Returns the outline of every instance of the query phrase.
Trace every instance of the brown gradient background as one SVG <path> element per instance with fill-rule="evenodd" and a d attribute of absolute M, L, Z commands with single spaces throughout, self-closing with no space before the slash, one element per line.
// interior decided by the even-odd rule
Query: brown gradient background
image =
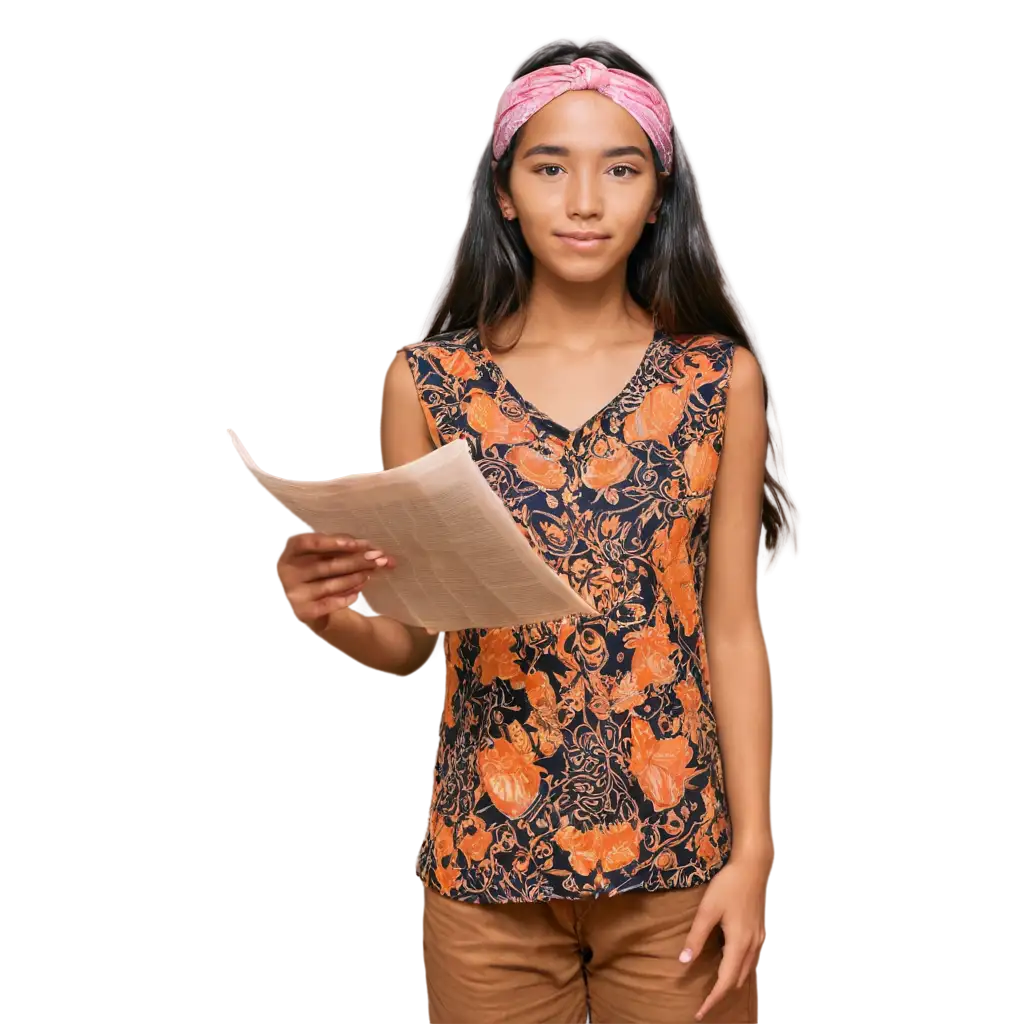
<path fill-rule="evenodd" d="M 1018 747 L 1024 713 L 1024 240 L 1024 11 L 235 10 L 7 11 L 0 13 L 0 437 L 5 511 L 0 716 L 0 1024 L 420 1021 L 411 858 L 421 829 L 437 687 L 429 682 L 380 682 L 336 664 L 290 630 L 270 580 L 268 549 L 282 522 L 255 502 L 220 446 L 223 422 L 365 422 L 373 419 L 373 383 L 392 343 L 405 337 L 462 205 L 462 176 L 510 52 L 546 28 L 608 28 L 633 34 L 672 78 L 677 114 L 694 127 L 705 203 L 728 259 L 763 316 L 782 398 L 781 417 L 803 511 L 800 547 L 765 572 L 763 617 L 775 664 L 777 865 L 761 998 L 765 1022 L 1021 1020 L 1024 943 L 1024 773 Z"/>

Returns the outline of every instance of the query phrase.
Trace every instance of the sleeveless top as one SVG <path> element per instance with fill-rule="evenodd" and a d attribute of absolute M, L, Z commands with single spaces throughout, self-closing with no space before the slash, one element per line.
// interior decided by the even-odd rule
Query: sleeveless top
<path fill-rule="evenodd" d="M 443 634 L 446 686 L 427 831 L 415 864 L 421 882 L 444 895 L 473 903 L 516 903 L 684 887 L 708 881 L 729 856 L 731 835 L 701 613 L 711 497 L 722 447 L 725 403 L 735 343 L 724 336 L 655 334 L 635 373 L 619 394 L 575 430 L 555 422 L 516 391 L 481 342 L 477 330 L 467 327 L 403 347 L 435 447 L 464 437 L 480 470 L 539 555 L 600 612 L 510 628 L 472 628 Z"/>

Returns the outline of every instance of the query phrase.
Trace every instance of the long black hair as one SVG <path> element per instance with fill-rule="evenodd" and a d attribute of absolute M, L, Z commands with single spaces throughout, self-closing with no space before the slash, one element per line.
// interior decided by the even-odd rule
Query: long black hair
<path fill-rule="evenodd" d="M 627 262 L 627 287 L 636 303 L 653 315 L 657 324 L 671 334 L 719 334 L 754 352 L 749 337 L 731 298 L 703 217 L 697 186 L 682 145 L 673 126 L 673 170 L 663 181 L 663 194 L 656 221 L 646 225 Z M 471 192 L 471 208 L 443 297 L 439 301 L 427 336 L 475 328 L 483 338 L 508 317 L 527 305 L 533 274 L 533 256 L 525 242 L 518 220 L 506 220 L 500 212 L 495 185 L 508 192 L 510 172 L 519 137 L 518 130 L 493 170 L 490 138 L 478 166 Z M 569 64 L 580 57 L 594 58 L 610 68 L 626 70 L 658 86 L 652 75 L 620 48 L 603 40 L 579 46 L 561 39 L 537 50 L 514 71 L 513 80 L 547 65 Z M 790 528 L 784 507 L 794 508 L 787 494 L 766 468 L 762 520 L 767 548 L 775 552 L 782 532 Z M 665 170 L 652 144 L 657 171 Z M 774 444 L 769 428 L 768 446 L 774 457 Z M 768 387 L 764 383 L 764 402 L 768 408 Z"/>

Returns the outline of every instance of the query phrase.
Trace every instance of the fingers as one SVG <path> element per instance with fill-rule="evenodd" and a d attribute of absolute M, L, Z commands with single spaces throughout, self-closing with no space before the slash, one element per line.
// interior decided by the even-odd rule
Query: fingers
<path fill-rule="evenodd" d="M 362 586 L 369 577 L 370 571 L 366 570 L 362 572 L 352 572 L 339 575 L 294 587 L 288 592 L 295 601 L 301 603 L 318 601 L 336 594 L 345 594 Z"/>
<path fill-rule="evenodd" d="M 332 614 L 343 609 L 354 600 L 352 595 L 338 595 L 310 605 L 299 605 L 291 604 L 297 619 L 321 635 L 330 627 Z"/>
<path fill-rule="evenodd" d="M 721 911 L 716 911 L 705 895 L 701 901 L 695 914 L 682 951 L 679 956 L 681 962 L 688 963 L 694 960 L 700 955 L 707 938 L 720 919 Z"/>
<path fill-rule="evenodd" d="M 744 984 L 749 973 L 756 968 L 765 939 L 765 932 L 763 926 L 756 932 L 751 942 L 751 947 L 743 966 L 738 984 Z"/>
<path fill-rule="evenodd" d="M 347 534 L 328 534 L 316 532 L 293 535 L 288 538 L 281 560 L 294 558 L 299 555 L 314 553 L 335 552 L 341 550 L 355 550 L 369 548 L 369 542 L 355 538 Z"/>
<path fill-rule="evenodd" d="M 759 950 L 757 946 L 752 944 L 741 964 L 736 984 L 741 987 L 746 981 L 750 973 L 756 965 L 759 954 Z"/>
<path fill-rule="evenodd" d="M 343 610 L 353 603 L 359 596 L 358 588 L 344 593 L 327 596 L 311 602 L 303 602 L 290 599 L 294 613 L 299 620 L 308 624 L 315 623 L 322 623 L 324 629 L 329 623 L 331 612 Z"/>
<path fill-rule="evenodd" d="M 738 985 L 741 966 L 748 950 L 748 945 L 726 940 L 716 982 L 714 986 L 695 1015 L 697 1021 L 702 1020 L 705 1013 L 721 999 L 730 989 Z"/>
<path fill-rule="evenodd" d="M 278 564 L 278 573 L 288 586 L 324 578 L 360 572 L 370 567 L 383 568 L 395 568 L 395 559 L 379 549 L 370 549 L 370 541 L 363 539 L 355 539 L 348 535 L 330 535 L 315 533 L 298 535 L 290 538 Z"/>
<path fill-rule="evenodd" d="M 300 582 L 307 582 L 329 577 L 365 571 L 369 569 L 393 567 L 393 560 L 378 549 L 331 557 L 331 554 L 320 554 L 305 562 L 295 570 L 295 579 Z"/>
<path fill-rule="evenodd" d="M 356 600 L 363 585 L 369 578 L 372 571 L 382 568 L 394 568 L 394 559 L 378 549 L 371 549 L 369 541 L 344 534 L 326 534 L 317 532 L 296 535 L 289 538 L 278 564 L 278 573 L 285 588 L 286 595 L 297 617 L 304 622 L 321 621 L 333 611 L 345 608 Z"/>
<path fill-rule="evenodd" d="M 278 576 L 286 588 L 295 582 L 299 573 L 300 582 L 302 570 L 308 563 L 314 562 L 326 555 L 333 555 L 344 550 L 356 550 L 357 541 L 347 535 L 331 535 L 319 533 L 306 533 L 290 536 L 278 560 L 277 567 Z"/>

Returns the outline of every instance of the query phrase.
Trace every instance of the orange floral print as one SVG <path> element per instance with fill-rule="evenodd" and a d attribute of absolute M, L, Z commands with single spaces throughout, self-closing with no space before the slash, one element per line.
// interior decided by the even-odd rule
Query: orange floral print
<path fill-rule="evenodd" d="M 471 815 L 460 839 L 458 845 L 459 850 L 466 858 L 468 862 L 475 863 L 484 859 L 493 839 L 493 834 L 485 826 L 485 822 L 476 815 Z"/>
<path fill-rule="evenodd" d="M 602 703 L 602 710 L 606 717 L 610 715 L 624 712 L 632 708 L 642 705 L 647 698 L 647 692 L 645 684 L 641 682 L 638 674 L 633 671 L 629 671 L 619 678 L 607 689 L 606 698 Z"/>
<path fill-rule="evenodd" d="M 555 842 L 570 854 L 569 863 L 573 871 L 579 874 L 590 875 L 594 873 L 601 858 L 602 846 L 600 829 L 595 829 L 584 833 L 571 826 L 565 826 L 555 834 Z"/>
<path fill-rule="evenodd" d="M 532 711 L 527 720 L 526 724 L 535 731 L 535 739 L 542 757 L 546 757 L 552 754 L 562 741 L 562 733 L 558 718 L 557 702 L 555 694 L 546 675 L 541 672 L 535 671 L 517 678 L 522 682 L 517 683 L 516 679 L 509 680 L 516 689 L 520 685 L 525 689 Z"/>
<path fill-rule="evenodd" d="M 440 334 L 404 348 L 430 434 L 437 445 L 463 439 L 523 535 L 552 569 L 592 603 L 599 614 L 505 628 L 467 629 L 444 634 L 445 690 L 428 825 L 415 865 L 421 881 L 451 898 L 480 903 L 510 903 L 689 886 L 708 880 L 729 858 L 731 835 L 701 612 L 709 530 L 710 500 L 718 471 L 734 343 L 721 335 L 674 336 L 658 330 L 635 373 L 620 394 L 573 430 L 553 421 L 516 390 L 472 328 Z"/>
<path fill-rule="evenodd" d="M 455 726 L 454 708 L 453 701 L 459 685 L 459 676 L 452 658 L 446 658 L 445 689 L 445 698 L 443 718 L 444 724 L 450 728 Z M 446 648 L 449 641 L 446 636 Z"/>
<path fill-rule="evenodd" d="M 633 656 L 631 660 L 632 672 L 640 687 L 671 682 L 675 678 L 676 668 L 672 658 L 675 648 L 664 620 L 657 620 L 650 626 L 644 626 L 630 632 L 623 641 L 625 647 L 633 650 Z"/>
<path fill-rule="evenodd" d="M 676 372 L 682 376 L 682 386 L 688 390 L 704 388 L 709 383 L 714 384 L 731 369 L 731 365 L 726 365 L 719 359 L 714 358 L 714 354 L 695 348 L 676 357 L 674 365 Z"/>
<path fill-rule="evenodd" d="M 488 630 L 479 640 L 480 679 L 483 685 L 491 685 L 496 679 L 512 680 L 520 673 L 513 654 L 516 643 L 514 631 L 506 627 L 499 627 Z M 457 659 L 449 656 L 448 664 L 455 663 Z"/>
<path fill-rule="evenodd" d="M 722 852 L 722 843 L 723 833 L 729 829 L 728 819 L 720 813 L 717 805 L 718 795 L 714 787 L 709 783 L 703 789 L 701 793 L 705 808 L 694 843 L 695 852 L 706 871 L 714 870 L 723 863 Z"/>
<path fill-rule="evenodd" d="M 686 679 L 678 681 L 675 688 L 677 697 L 686 715 L 696 715 L 700 707 L 701 701 L 699 689 L 693 679 L 692 675 L 688 675 Z"/>
<path fill-rule="evenodd" d="M 688 674 L 685 680 L 678 681 L 673 689 L 682 709 L 681 729 L 693 744 L 697 743 L 701 728 L 702 696 L 692 674 Z"/>
<path fill-rule="evenodd" d="M 512 420 L 503 413 L 497 402 L 488 394 L 475 390 L 468 399 L 466 412 L 467 422 L 471 427 L 479 432 L 482 448 L 488 448 L 500 444 L 515 444 L 534 440 L 536 435 L 528 422 Z"/>
<path fill-rule="evenodd" d="M 435 348 L 432 353 L 446 373 L 463 380 L 471 379 L 476 376 L 476 366 L 471 356 L 464 350 L 449 351 L 443 348 Z"/>
<path fill-rule="evenodd" d="M 447 857 L 454 851 L 453 830 L 450 826 L 443 823 L 439 825 L 435 838 L 435 848 L 439 857 Z"/>
<path fill-rule="evenodd" d="M 632 721 L 632 754 L 629 766 L 656 810 L 663 810 L 678 805 L 688 782 L 699 772 L 691 763 L 692 749 L 685 737 L 679 736 L 669 739 L 656 739 L 648 722 L 634 717 Z"/>
<path fill-rule="evenodd" d="M 654 864 L 657 869 L 661 871 L 671 871 L 679 865 L 675 853 L 672 849 L 664 849 L 659 852 L 654 860 Z"/>
<path fill-rule="evenodd" d="M 558 547 L 564 546 L 568 535 L 567 531 L 563 525 L 554 521 L 548 520 L 541 523 L 540 527 L 540 531 L 548 545 Z"/>
<path fill-rule="evenodd" d="M 717 473 L 718 456 L 712 443 L 706 439 L 687 446 L 684 451 L 683 462 L 689 484 L 690 491 L 697 494 L 702 494 L 710 488 Z"/>
<path fill-rule="evenodd" d="M 676 612 L 681 618 L 688 634 L 696 630 L 700 618 L 697 593 L 697 580 L 689 552 L 691 521 L 685 517 L 674 520 L 669 528 L 658 532 L 652 550 L 652 563 L 660 578 L 662 586 L 671 599 Z"/>
<path fill-rule="evenodd" d="M 461 874 L 461 869 L 456 866 L 444 866 L 439 863 L 434 869 L 434 873 L 440 890 L 444 895 L 449 895 L 458 882 Z"/>
<path fill-rule="evenodd" d="M 639 409 L 626 417 L 623 433 L 624 442 L 632 443 L 642 440 L 659 440 L 666 445 L 670 444 L 671 434 L 678 426 L 685 408 L 685 396 L 676 384 L 663 384 L 655 387 L 644 399 Z"/>
<path fill-rule="evenodd" d="M 612 515 L 605 518 L 602 522 L 600 527 L 601 535 L 606 538 L 616 536 L 622 528 L 624 521 L 622 517 L 618 515 Z"/>
<path fill-rule="evenodd" d="M 635 824 L 628 822 L 621 822 L 607 828 L 600 826 L 586 832 L 581 832 L 573 826 L 564 826 L 555 833 L 555 842 L 569 853 L 569 864 L 577 874 L 592 875 L 600 865 L 604 871 L 617 871 L 639 858 L 639 832 Z"/>
<path fill-rule="evenodd" d="M 622 482 L 628 478 L 634 470 L 638 460 L 626 446 L 613 437 L 600 439 L 593 447 L 589 458 L 582 468 L 582 480 L 589 488 L 598 491 Z"/>
<path fill-rule="evenodd" d="M 639 830 L 633 823 L 623 822 L 606 829 L 603 838 L 601 860 L 601 864 L 605 871 L 616 871 L 635 861 L 639 855 Z"/>
<path fill-rule="evenodd" d="M 530 482 L 546 490 L 556 490 L 564 486 L 566 482 L 565 470 L 557 460 L 548 457 L 543 453 L 529 446 L 516 446 L 508 450 L 505 457 L 519 470 L 520 475 Z"/>
<path fill-rule="evenodd" d="M 619 578 L 616 570 L 607 566 L 594 566 L 583 560 L 579 560 L 574 565 L 574 570 L 580 573 L 582 577 L 579 588 L 586 598 L 596 609 L 603 612 L 618 603 L 619 585 Z"/>
<path fill-rule="evenodd" d="M 536 799 L 541 779 L 541 770 L 536 766 L 530 742 L 522 726 L 514 720 L 509 726 L 510 739 L 495 739 L 491 747 L 479 751 L 477 756 L 480 775 L 493 804 L 501 813 L 510 818 L 520 817 Z"/>

